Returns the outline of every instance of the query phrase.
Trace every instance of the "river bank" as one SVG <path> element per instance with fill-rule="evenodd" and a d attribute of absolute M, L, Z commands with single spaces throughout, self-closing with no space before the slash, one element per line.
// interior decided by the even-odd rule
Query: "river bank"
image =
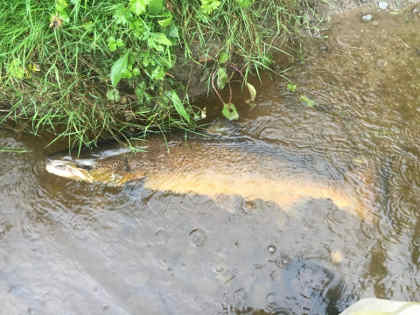
<path fill-rule="evenodd" d="M 247 83 L 248 75 L 257 75 L 272 66 L 273 55 L 280 54 L 292 59 L 303 28 L 310 29 L 313 22 L 305 12 L 314 6 L 306 0 L 294 2 L 275 0 L 253 1 L 228 0 L 189 1 L 173 0 L 169 1 L 113 0 L 89 3 L 79 0 L 59 0 L 42 3 L 20 0 L 11 5 L 4 3 L 0 5 L 1 19 L 4 23 L 0 30 L 1 83 L 0 88 L 1 122 L 15 121 L 29 133 L 51 132 L 58 139 L 64 138 L 74 146 L 91 146 L 105 136 L 123 137 L 129 134 L 143 137 L 150 131 L 165 132 L 173 128 L 194 128 L 206 115 L 201 104 L 195 102 L 196 96 L 229 88 L 230 80 L 234 78 Z M 214 109 L 220 113 L 223 106 L 231 103 L 227 99 L 218 102 Z M 253 94 L 253 85 L 248 93 Z"/>

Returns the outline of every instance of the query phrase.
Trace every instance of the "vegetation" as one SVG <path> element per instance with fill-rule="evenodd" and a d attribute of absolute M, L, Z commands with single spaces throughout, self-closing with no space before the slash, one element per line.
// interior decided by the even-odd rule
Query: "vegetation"
<path fill-rule="evenodd" d="M 194 128 L 197 121 L 203 118 L 200 109 L 192 106 L 188 92 L 189 84 L 177 78 L 177 71 L 188 63 L 198 68 L 207 79 L 202 84 L 215 91 L 224 105 L 222 114 L 231 119 L 238 118 L 235 106 L 229 101 L 225 101 L 219 92 L 228 86 L 233 75 L 241 77 L 248 88 L 251 102 L 255 95 L 255 88 L 246 82 L 250 72 L 259 75 L 261 70 L 270 68 L 273 54 L 284 53 L 283 49 L 298 40 L 297 30 L 310 23 L 304 12 L 311 6 L 304 0 L 71 0 L 15 0 L 0 2 L 0 93 L 1 116 L 0 123 L 10 120 L 28 122 L 28 129 L 35 134 L 44 131 L 53 133 L 57 139 L 66 138 L 72 146 L 89 146 L 105 135 L 118 137 L 130 135 L 145 136 L 148 132 L 163 131 L 172 128 Z"/>

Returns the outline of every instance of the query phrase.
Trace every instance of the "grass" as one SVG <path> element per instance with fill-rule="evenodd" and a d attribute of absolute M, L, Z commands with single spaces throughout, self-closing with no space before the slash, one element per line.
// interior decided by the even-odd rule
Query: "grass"
<path fill-rule="evenodd" d="M 200 117 L 192 105 L 184 82 L 179 82 L 171 72 L 178 63 L 187 62 L 200 67 L 207 76 L 206 84 L 210 88 L 217 80 L 216 89 L 220 90 L 229 85 L 229 81 L 233 74 L 242 77 L 245 83 L 250 73 L 258 75 L 263 70 L 270 69 L 274 54 L 285 53 L 298 41 L 304 13 L 310 6 L 307 1 L 287 0 L 205 0 L 58 0 L 54 1 L 17 0 L 0 2 L 0 107 L 0 124 L 9 120 L 29 122 L 29 132 L 36 134 L 46 131 L 55 134 L 54 142 L 65 137 L 71 147 L 93 146 L 101 138 L 110 136 L 119 138 L 131 135 L 143 137 L 152 132 L 164 132 L 173 128 L 194 128 Z"/>

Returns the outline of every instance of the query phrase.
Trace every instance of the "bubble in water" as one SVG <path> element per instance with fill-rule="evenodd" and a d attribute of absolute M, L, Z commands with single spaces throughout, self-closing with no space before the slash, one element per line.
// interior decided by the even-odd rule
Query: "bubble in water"
<path fill-rule="evenodd" d="M 290 260 L 290 258 L 286 255 L 282 254 L 274 260 L 274 262 L 277 267 L 282 268 L 289 264 Z"/>
<path fill-rule="evenodd" d="M 204 246 L 207 240 L 207 237 L 206 232 L 201 229 L 197 228 L 195 229 L 193 229 L 189 234 L 190 237 L 192 242 L 196 247 L 200 247 Z"/>
<path fill-rule="evenodd" d="M 273 254 L 275 253 L 277 249 L 274 245 L 270 244 L 271 245 L 267 246 L 267 250 L 269 254 Z"/>

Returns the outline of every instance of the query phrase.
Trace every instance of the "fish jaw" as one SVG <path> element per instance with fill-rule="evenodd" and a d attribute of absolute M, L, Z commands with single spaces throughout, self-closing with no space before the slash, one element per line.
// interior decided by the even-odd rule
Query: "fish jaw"
<path fill-rule="evenodd" d="M 79 167 L 75 162 L 68 160 L 48 160 L 46 164 L 46 171 L 57 176 L 66 178 L 74 180 L 87 182 L 89 183 L 93 183 L 94 179 L 87 169 Z"/>

